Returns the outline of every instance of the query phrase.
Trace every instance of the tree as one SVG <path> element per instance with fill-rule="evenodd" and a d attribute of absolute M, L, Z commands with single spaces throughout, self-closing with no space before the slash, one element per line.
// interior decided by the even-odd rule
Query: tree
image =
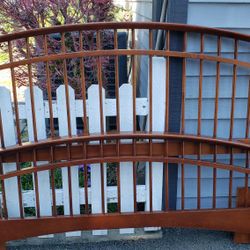
<path fill-rule="evenodd" d="M 114 6 L 111 0 L 2 0 L 0 3 L 0 17 L 3 16 L 0 20 L 0 30 L 2 34 L 13 32 L 57 25 L 82 23 L 93 22 L 113 21 L 119 12 L 119 19 L 130 18 L 127 11 L 123 9 Z M 94 31 L 84 31 L 81 39 L 78 32 L 65 33 L 65 42 L 67 51 L 73 52 L 79 50 L 80 38 L 83 42 L 83 50 L 91 50 L 96 48 L 96 35 Z M 76 91 L 77 96 L 81 95 L 80 85 L 80 58 L 67 59 L 67 67 L 69 83 Z M 50 63 L 51 78 L 53 91 L 63 82 L 63 62 L 58 60 Z M 38 63 L 32 66 L 33 82 L 43 89 L 46 89 L 46 73 L 44 63 Z M 92 57 L 90 58 L 84 58 L 84 67 L 87 85 L 97 81 L 96 64 L 96 59 Z M 28 46 L 32 56 L 41 56 L 44 52 L 44 39 L 41 35 L 29 40 Z M 47 37 L 48 43 L 48 53 L 59 53 L 61 50 L 61 34 L 54 34 Z M 27 43 L 23 40 L 17 40 L 12 43 L 13 49 L 13 54 L 14 58 L 25 58 L 27 55 Z M 28 71 L 27 66 L 21 66 L 15 69 L 15 75 L 18 86 L 28 86 Z M 104 31 L 101 36 L 101 43 L 103 47 L 112 48 L 113 44 L 113 32 L 109 31 Z M 108 78 L 110 73 L 108 69 L 111 58 L 105 57 L 102 61 L 103 80 L 104 86 Z M 7 51 L 7 45 L 1 45 L 2 49 Z"/>

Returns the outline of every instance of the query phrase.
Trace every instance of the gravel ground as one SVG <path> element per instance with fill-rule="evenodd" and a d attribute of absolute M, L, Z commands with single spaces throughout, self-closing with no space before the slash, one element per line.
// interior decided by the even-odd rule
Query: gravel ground
<path fill-rule="evenodd" d="M 228 250 L 232 249 L 239 250 L 245 250 L 250 249 L 250 245 L 242 244 L 234 244 L 232 240 L 232 234 L 223 232 L 219 232 L 200 230 L 178 229 L 166 229 L 163 234 L 163 238 L 159 239 L 153 239 L 141 240 L 143 239 L 133 240 L 110 241 L 102 242 L 93 242 L 77 244 L 54 245 L 32 246 L 11 247 L 7 248 L 12 250 L 16 249 L 21 250 L 27 249 L 32 250 L 51 250 L 76 249 L 74 250 L 83 249 L 106 249 L 110 250 L 115 249 L 161 249 L 192 250 Z"/>

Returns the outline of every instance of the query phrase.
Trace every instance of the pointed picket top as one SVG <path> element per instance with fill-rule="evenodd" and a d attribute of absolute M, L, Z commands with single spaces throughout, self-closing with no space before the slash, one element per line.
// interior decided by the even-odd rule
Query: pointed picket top
<path fill-rule="evenodd" d="M 60 85 L 56 91 L 57 100 L 58 120 L 59 124 L 60 122 L 59 132 L 60 136 L 67 136 L 68 134 L 68 126 L 66 102 L 66 86 L 64 85 Z M 75 94 L 74 89 L 70 86 L 68 86 L 69 100 L 70 112 L 71 130 L 72 135 L 76 135 L 76 121 L 75 102 Z"/>
<path fill-rule="evenodd" d="M 0 106 L 1 114 L 3 122 L 3 130 L 5 145 L 7 146 L 11 146 L 16 145 L 16 135 L 14 122 L 14 118 L 11 100 L 11 94 L 9 89 L 3 86 L 0 86 Z"/>
<path fill-rule="evenodd" d="M 97 84 L 93 84 L 87 90 L 88 94 L 88 98 L 89 132 L 92 133 L 101 133 L 100 112 L 100 108 L 99 87 Z M 92 205 L 91 207 L 92 213 L 102 213 L 101 179 L 101 171 L 100 164 L 91 164 L 91 199 Z M 106 131 L 105 112 L 105 91 L 103 87 L 102 89 L 103 112 L 103 123 L 104 131 Z M 107 212 L 106 186 L 106 164 L 104 164 L 104 186 L 105 212 Z M 106 235 L 108 230 L 93 230 L 92 233 L 94 235 Z"/>
<path fill-rule="evenodd" d="M 14 118 L 11 100 L 11 94 L 9 89 L 5 87 L 0 86 L 0 106 L 2 121 L 2 126 L 5 146 L 12 146 L 17 144 Z M 10 218 L 15 217 L 20 217 L 20 210 L 19 205 L 17 201 L 19 200 L 18 192 L 17 177 L 12 177 L 4 181 L 5 185 L 6 204 L 8 211 L 8 215 Z M 18 170 L 15 163 L 3 163 L 3 172 L 5 173 L 14 171 Z"/>
<path fill-rule="evenodd" d="M 122 84 L 119 89 L 120 105 L 120 127 L 121 131 L 126 132 L 133 131 L 133 89 L 132 84 L 128 84 L 130 83 L 126 84 Z"/>
<path fill-rule="evenodd" d="M 100 103 L 99 92 L 99 85 L 97 84 L 92 84 L 88 89 L 87 91 L 88 95 L 88 112 L 87 112 L 89 116 L 89 132 L 92 133 L 99 133 L 101 132 L 100 117 L 100 108 L 99 101 Z M 103 110 L 103 114 L 104 130 L 106 130 L 105 117 L 105 90 L 106 89 L 102 88 L 102 94 Z"/>
<path fill-rule="evenodd" d="M 56 89 L 57 99 L 58 122 L 59 126 L 59 136 L 68 136 L 68 119 L 66 89 L 66 85 L 61 85 Z M 79 186 L 79 179 L 78 166 L 74 166 L 70 168 L 71 174 L 72 201 L 73 209 L 73 215 L 80 215 L 80 209 Z M 70 206 L 69 187 L 68 174 L 68 170 L 65 166 L 62 170 L 63 193 L 64 205 L 64 214 L 69 216 L 70 212 Z M 71 129 L 71 134 L 76 136 L 77 132 L 76 123 L 75 97 L 75 93 L 74 89 L 70 86 L 68 86 L 69 100 L 70 113 Z M 81 232 L 79 230 L 74 232 L 67 232 L 66 235 L 68 237 L 77 236 L 81 236 Z"/>
<path fill-rule="evenodd" d="M 37 86 L 33 86 L 34 105 L 36 122 L 37 132 L 37 139 L 39 140 L 46 139 L 46 133 L 45 114 L 44 107 L 43 94 L 42 90 L 38 87 Z M 26 88 L 24 91 L 26 111 L 28 126 L 29 141 L 34 141 L 33 121 L 32 117 L 31 96 L 30 89 Z"/>
<path fill-rule="evenodd" d="M 134 205 L 133 182 L 133 162 L 120 162 L 120 183 L 121 205 L 121 212 L 134 212 Z M 123 132 L 133 131 L 133 89 L 131 84 L 123 84 L 119 89 L 120 104 L 119 108 L 120 114 L 120 130 Z M 125 234 L 134 233 L 134 228 L 127 228 L 123 229 L 119 229 L 121 234 Z M 122 142 L 127 142 L 132 140 L 122 140 Z"/>

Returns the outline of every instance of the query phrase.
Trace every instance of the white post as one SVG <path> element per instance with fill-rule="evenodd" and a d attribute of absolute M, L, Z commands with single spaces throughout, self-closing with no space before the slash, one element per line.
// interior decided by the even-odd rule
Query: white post
<path fill-rule="evenodd" d="M 0 107 L 2 119 L 3 131 L 5 146 L 11 146 L 16 145 L 17 141 L 16 140 L 16 134 L 12 107 L 10 91 L 4 87 L 0 87 Z M 17 176 L 4 180 L 6 197 L 6 202 L 8 213 L 9 218 L 16 217 L 20 217 L 20 210 L 18 202 L 18 191 Z M 3 170 L 4 174 L 13 171 L 17 171 L 16 163 L 3 163 Z"/>
<path fill-rule="evenodd" d="M 120 182 L 121 204 L 121 212 L 134 212 L 134 205 L 133 182 L 133 162 L 120 162 Z M 132 85 L 130 84 L 124 84 L 119 88 L 120 104 L 120 130 L 123 132 L 133 131 L 133 114 Z M 134 228 L 127 228 L 125 229 L 120 229 L 120 234 L 134 233 Z M 123 143 L 127 141 L 123 140 Z"/>
<path fill-rule="evenodd" d="M 100 118 L 100 107 L 99 102 L 100 104 L 99 91 L 99 86 L 93 83 L 88 89 L 88 98 L 89 130 L 90 133 L 101 133 Z M 100 164 L 91 164 L 91 194 L 92 212 L 93 214 L 98 213 L 102 213 L 101 180 L 101 171 Z M 107 212 L 106 186 L 106 166 L 104 163 L 104 186 L 105 212 Z M 106 130 L 105 117 L 105 94 L 104 89 L 102 89 L 103 111 L 104 130 Z M 93 235 L 107 235 L 107 230 L 93 230 Z"/>
<path fill-rule="evenodd" d="M 60 85 L 57 90 L 57 108 L 58 112 L 59 134 L 61 136 L 68 136 L 68 126 L 67 115 L 66 100 L 65 85 Z M 71 169 L 71 183 L 72 193 L 73 215 L 80 215 L 80 208 L 79 187 L 79 183 L 78 166 L 72 166 Z M 68 170 L 65 166 L 62 170 L 63 187 L 64 207 L 64 214 L 69 216 L 70 212 L 69 188 L 68 177 Z M 69 85 L 68 90 L 69 88 L 70 117 L 71 125 L 71 131 L 72 135 L 76 135 L 77 130 L 76 129 L 76 124 L 75 101 L 75 94 L 73 89 Z M 81 236 L 81 231 L 74 231 L 76 232 L 70 232 L 66 233 L 66 237 L 75 236 Z"/>

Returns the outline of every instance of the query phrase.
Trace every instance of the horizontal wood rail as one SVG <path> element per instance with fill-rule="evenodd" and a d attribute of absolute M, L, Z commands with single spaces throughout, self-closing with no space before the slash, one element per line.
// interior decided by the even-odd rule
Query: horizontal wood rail
<path fill-rule="evenodd" d="M 73 159 L 81 159 L 85 149 L 86 159 L 90 159 L 100 156 L 101 144 L 95 145 L 90 142 L 100 141 L 109 141 L 102 145 L 103 155 L 103 162 L 105 161 L 105 157 L 133 156 L 134 153 L 133 148 L 134 146 L 137 157 L 148 155 L 150 143 L 144 140 L 159 140 L 156 142 L 151 142 L 152 146 L 152 156 L 178 156 L 182 154 L 181 144 L 185 144 L 184 155 L 197 155 L 199 150 L 197 146 L 200 144 L 202 149 L 200 153 L 202 155 L 214 154 L 215 147 L 217 154 L 229 154 L 232 147 L 234 149 L 234 153 L 243 153 L 250 148 L 250 144 L 238 141 L 229 141 L 221 139 L 205 137 L 199 137 L 190 135 L 150 133 L 136 133 L 132 134 L 123 132 L 118 134 L 115 133 L 103 135 L 76 136 L 43 141 L 35 143 L 27 143 L 21 146 L 9 147 L 0 151 L 2 162 L 15 162 L 17 151 L 19 154 L 19 162 L 33 161 L 33 151 L 36 150 L 36 157 L 37 161 L 44 161 L 51 158 L 51 149 L 53 149 L 53 159 L 56 161 L 63 160 L 67 160 L 67 145 L 70 145 L 71 157 Z M 123 143 L 118 144 L 120 148 L 118 156 L 116 150 L 117 145 L 116 141 L 125 140 L 126 139 L 135 139 L 139 140 L 135 144 Z"/>
<path fill-rule="evenodd" d="M 218 29 L 188 25 L 165 23 L 114 23 L 110 22 L 59 26 L 19 32 L 0 36 L 0 46 L 8 55 L 8 60 L 0 65 L 0 73 L 4 70 L 10 71 L 11 89 L 0 86 L 0 250 L 7 241 L 48 234 L 65 232 L 67 236 L 81 236 L 81 230 L 93 230 L 93 235 L 106 235 L 108 229 L 117 228 L 123 233 L 133 233 L 136 227 L 184 227 L 230 231 L 242 235 L 250 235 L 250 211 L 248 207 L 250 137 L 250 36 Z M 182 66 L 181 102 L 180 129 L 174 134 L 170 128 L 171 84 L 171 70 L 174 60 L 178 60 Z M 164 49 L 154 50 L 153 34 L 159 30 L 164 30 Z M 182 33 L 183 47 L 174 51 L 170 38 L 175 33 Z M 122 57 L 126 62 L 130 72 L 122 72 L 128 76 L 128 82 L 121 82 L 119 73 L 122 69 L 119 63 Z M 170 168 L 178 168 L 176 194 L 172 194 Z M 126 32 L 129 39 L 126 50 L 119 47 L 118 31 Z M 107 201 L 107 189 L 113 191 L 112 210 Z M 176 195 L 176 211 L 170 207 L 170 198 Z M 241 207 L 237 208 L 236 195 L 241 190 Z M 107 89 L 112 84 L 115 96 L 109 97 Z M 114 176 L 111 189 L 108 182 L 110 173 Z M 26 86 L 22 97 L 20 85 Z"/>
<path fill-rule="evenodd" d="M 58 233 L 67 231 L 82 230 L 101 229 L 106 228 L 111 229 L 118 228 L 151 226 L 174 227 L 194 228 L 229 231 L 246 232 L 250 233 L 250 226 L 247 222 L 242 225 L 241 221 L 247 221 L 250 219 L 249 214 L 249 209 L 243 209 L 231 209 L 205 210 L 196 212 L 192 211 L 180 211 L 160 212 L 146 213 L 148 212 L 132 213 L 99 215 L 91 216 L 86 215 L 70 217 L 63 217 L 59 216 L 56 218 L 41 218 L 21 220 L 11 219 L 0 224 L 0 230 L 3 231 L 2 238 L 4 240 L 11 240 L 42 235 L 47 233 L 47 227 L 49 227 L 51 233 Z M 13 228 L 17 229 L 13 232 Z"/>

